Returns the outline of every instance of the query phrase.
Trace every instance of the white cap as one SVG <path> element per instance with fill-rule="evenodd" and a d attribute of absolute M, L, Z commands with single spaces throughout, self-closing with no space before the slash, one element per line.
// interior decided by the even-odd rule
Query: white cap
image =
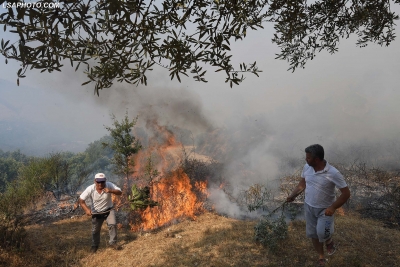
<path fill-rule="evenodd" d="M 100 182 L 106 181 L 106 177 L 104 173 L 97 173 L 95 176 L 95 181 Z"/>

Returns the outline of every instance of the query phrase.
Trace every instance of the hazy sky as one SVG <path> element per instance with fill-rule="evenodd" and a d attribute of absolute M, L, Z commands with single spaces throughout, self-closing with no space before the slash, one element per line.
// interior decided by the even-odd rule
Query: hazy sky
<path fill-rule="evenodd" d="M 209 82 L 205 84 L 192 81 L 190 78 L 183 78 L 181 83 L 169 79 L 168 72 L 164 70 L 157 70 L 149 74 L 149 85 L 136 87 L 124 84 L 115 84 L 112 88 L 101 91 L 99 97 L 93 94 L 93 85 L 80 86 L 87 78 L 80 72 L 74 72 L 72 68 L 65 68 L 62 73 L 40 74 L 34 71 L 28 71 L 27 78 L 21 80 L 21 86 L 16 86 L 16 73 L 19 64 L 12 62 L 0 64 L 0 122 L 11 121 L 25 121 L 48 127 L 47 132 L 53 136 L 69 136 L 68 141 L 81 141 L 83 145 L 95 140 L 106 134 L 104 125 L 110 125 L 109 113 L 121 116 L 127 108 L 131 115 L 138 115 L 142 118 L 150 114 L 157 114 L 163 118 L 165 122 L 184 125 L 199 129 L 208 123 L 218 127 L 237 121 L 241 117 L 257 114 L 261 114 L 266 117 L 277 136 L 287 135 L 301 147 L 313 141 L 336 140 L 349 140 L 395 138 L 400 131 L 400 125 L 398 121 L 399 79 L 398 72 L 400 65 L 398 58 L 400 51 L 399 40 L 386 47 L 382 47 L 372 44 L 365 48 L 356 48 L 354 39 L 341 41 L 338 54 L 330 55 L 326 52 L 319 53 L 313 61 L 308 62 L 305 69 L 299 69 L 292 73 L 287 71 L 288 63 L 274 59 L 278 49 L 271 41 L 272 33 L 268 27 L 266 30 L 251 32 L 246 40 L 235 44 L 233 50 L 235 62 L 252 62 L 256 60 L 262 72 L 259 78 L 249 74 L 241 85 L 230 88 L 222 74 L 209 71 Z"/>
<path fill-rule="evenodd" d="M 267 135 L 258 141 L 256 146 L 241 152 L 226 165 L 226 175 L 239 190 L 253 183 L 276 177 L 281 170 L 281 158 L 302 157 L 305 146 L 320 142 L 326 149 L 326 158 L 335 162 L 359 159 L 365 159 L 393 166 L 398 164 L 400 147 L 399 137 L 400 131 L 399 113 L 400 107 L 399 71 L 400 40 L 395 41 L 388 47 L 382 47 L 372 44 L 365 48 L 356 48 L 355 38 L 341 41 L 338 54 L 331 55 L 326 52 L 319 53 L 313 61 L 308 62 L 305 69 L 288 72 L 289 63 L 274 59 L 279 50 L 276 45 L 271 43 L 272 33 L 272 27 L 249 33 L 245 40 L 234 44 L 232 52 L 236 63 L 257 61 L 259 68 L 263 71 L 258 78 L 250 73 L 241 85 L 230 88 L 222 74 L 209 71 L 208 83 L 199 83 L 183 76 L 181 84 L 177 80 L 171 81 L 166 70 L 158 69 L 148 75 L 148 86 L 134 86 L 116 83 L 112 88 L 101 91 L 99 97 L 93 93 L 93 84 L 81 86 L 87 79 L 82 72 L 66 67 L 62 73 L 41 74 L 30 70 L 17 87 L 16 82 L 17 63 L 0 64 L 0 149 L 6 150 L 19 148 L 26 153 L 45 153 L 62 150 L 83 151 L 89 143 L 107 134 L 104 125 L 111 126 L 110 114 L 114 113 L 120 119 L 127 110 L 132 117 L 139 116 L 138 126 L 144 127 L 147 119 L 157 119 L 161 125 L 176 125 L 191 130 L 195 134 L 218 128 L 228 129 L 232 134 L 231 142 L 242 142 L 241 138 L 252 138 L 252 132 L 246 132 L 247 128 L 263 130 Z M 253 171 L 255 179 L 245 179 L 237 170 L 238 163 Z M 213 194 L 218 203 L 223 203 L 224 195 Z"/>

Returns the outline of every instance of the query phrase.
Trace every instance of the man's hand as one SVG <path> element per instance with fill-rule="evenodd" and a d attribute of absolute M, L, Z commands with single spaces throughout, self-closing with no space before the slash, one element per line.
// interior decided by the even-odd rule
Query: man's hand
<path fill-rule="evenodd" d="M 104 188 L 103 191 L 105 193 L 112 193 L 110 189 L 108 188 Z"/>
<path fill-rule="evenodd" d="M 332 205 L 325 210 L 325 215 L 328 216 L 332 216 L 335 212 L 337 208 L 339 208 L 349 199 L 350 195 L 350 191 L 348 187 L 340 188 L 341 194 Z"/>
<path fill-rule="evenodd" d="M 328 207 L 325 211 L 325 215 L 327 216 L 331 216 L 335 213 L 336 209 L 333 207 L 332 206 Z"/>
<path fill-rule="evenodd" d="M 122 193 L 120 190 L 105 188 L 103 190 L 104 193 L 111 193 L 117 195 L 121 195 Z"/>
<path fill-rule="evenodd" d="M 286 201 L 287 202 L 293 202 L 296 198 L 299 195 L 305 190 L 306 186 L 305 178 L 301 178 L 301 179 L 298 184 L 287 198 Z"/>
<path fill-rule="evenodd" d="M 92 215 L 91 211 L 86 204 L 86 203 L 83 199 L 79 198 L 78 200 L 80 205 L 84 211 L 85 211 L 86 215 L 90 216 Z"/>
<path fill-rule="evenodd" d="M 288 196 L 286 200 L 286 202 L 293 202 L 295 199 L 296 198 L 292 196 Z"/>

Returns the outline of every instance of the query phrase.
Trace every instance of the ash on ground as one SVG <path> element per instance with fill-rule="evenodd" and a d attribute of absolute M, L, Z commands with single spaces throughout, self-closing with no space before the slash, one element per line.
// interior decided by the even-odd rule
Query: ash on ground
<path fill-rule="evenodd" d="M 24 215 L 25 220 L 27 225 L 40 224 L 47 224 L 56 222 L 61 220 L 79 218 L 77 217 L 87 216 L 82 208 L 79 205 L 75 210 L 74 208 L 79 198 L 79 195 L 64 195 L 58 200 L 50 194 L 48 194 L 42 199 L 40 204 L 33 205 L 30 210 L 26 211 Z M 119 223 L 119 227 L 123 227 L 128 225 L 127 216 L 127 212 L 120 210 L 116 210 L 117 222 Z M 90 206 L 91 203 L 86 203 Z"/>

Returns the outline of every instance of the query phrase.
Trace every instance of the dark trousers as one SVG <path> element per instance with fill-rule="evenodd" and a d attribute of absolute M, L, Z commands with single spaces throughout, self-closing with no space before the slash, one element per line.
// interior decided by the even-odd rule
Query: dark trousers
<path fill-rule="evenodd" d="M 98 247 L 100 243 L 100 233 L 103 222 L 106 221 L 108 227 L 110 239 L 109 242 L 110 245 L 115 244 L 117 241 L 117 236 L 116 219 L 115 212 L 116 211 L 112 210 L 107 214 L 92 215 L 92 246 Z"/>

